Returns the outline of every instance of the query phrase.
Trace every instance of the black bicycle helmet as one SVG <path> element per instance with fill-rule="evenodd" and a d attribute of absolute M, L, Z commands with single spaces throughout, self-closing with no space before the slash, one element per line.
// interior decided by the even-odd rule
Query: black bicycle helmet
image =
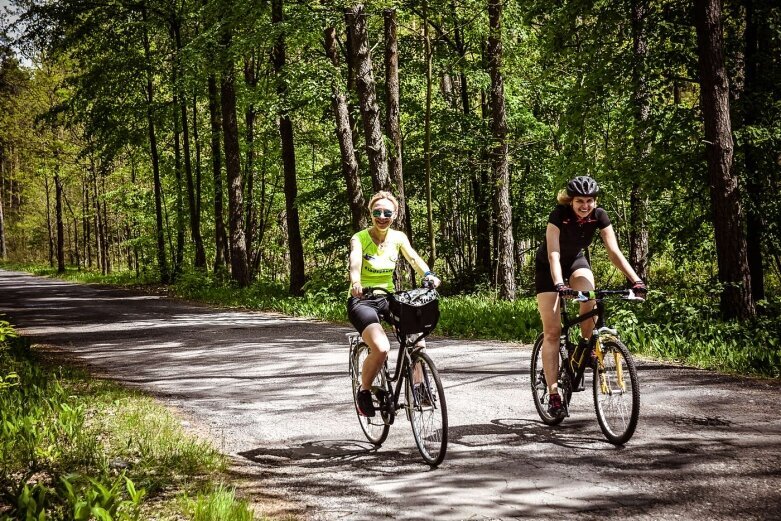
<path fill-rule="evenodd" d="M 568 182 L 567 187 L 567 193 L 570 197 L 581 196 L 597 196 L 599 193 L 599 187 L 596 181 L 592 178 L 588 176 L 578 176 Z"/>

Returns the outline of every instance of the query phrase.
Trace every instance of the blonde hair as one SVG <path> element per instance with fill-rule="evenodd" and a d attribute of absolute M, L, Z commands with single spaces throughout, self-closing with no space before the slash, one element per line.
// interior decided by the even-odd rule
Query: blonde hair
<path fill-rule="evenodd" d="M 567 206 L 571 204 L 574 199 L 574 197 L 568 195 L 566 189 L 563 189 L 558 192 L 557 197 L 557 202 L 559 205 L 563 205 Z M 593 196 L 596 201 L 597 197 Z"/>
<path fill-rule="evenodd" d="M 389 200 L 394 206 L 394 212 L 398 214 L 399 205 L 398 201 L 393 195 L 393 194 L 387 191 L 379 191 L 373 195 L 368 204 L 369 211 L 371 211 L 373 206 L 378 200 L 385 199 Z"/>
<path fill-rule="evenodd" d="M 567 189 L 563 189 L 558 192 L 557 196 L 557 200 L 558 204 L 563 205 L 569 205 L 573 201 L 573 197 L 569 196 L 566 190 Z"/>

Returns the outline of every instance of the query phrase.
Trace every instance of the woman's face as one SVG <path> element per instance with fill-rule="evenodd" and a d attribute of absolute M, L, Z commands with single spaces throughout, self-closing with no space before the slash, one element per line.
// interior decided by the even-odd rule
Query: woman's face
<path fill-rule="evenodd" d="M 576 215 L 580 218 L 584 218 L 590 215 L 590 214 L 594 209 L 596 205 L 596 198 L 589 196 L 575 196 L 572 201 L 572 207 Z"/>
<path fill-rule="evenodd" d="M 378 199 L 372 207 L 371 214 L 372 222 L 375 227 L 381 230 L 385 230 L 390 227 L 395 217 L 395 208 L 392 202 L 387 199 Z"/>

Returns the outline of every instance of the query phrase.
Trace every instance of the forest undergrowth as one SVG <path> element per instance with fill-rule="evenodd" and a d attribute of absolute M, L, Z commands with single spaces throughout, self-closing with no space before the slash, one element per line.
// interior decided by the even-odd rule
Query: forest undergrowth
<path fill-rule="evenodd" d="M 724 321 L 719 318 L 718 287 L 708 289 L 652 289 L 644 303 L 611 300 L 609 304 L 609 323 L 620 330 L 622 338 L 634 353 L 656 359 L 734 374 L 781 378 L 781 295 L 758 303 L 759 315 L 749 322 Z M 238 288 L 226 278 L 215 277 L 212 273 L 186 272 L 164 290 L 175 296 L 221 306 L 270 311 L 346 324 L 344 284 L 338 276 L 328 273 L 312 276 L 305 287 L 305 295 L 301 297 L 290 296 L 284 281 L 259 281 L 246 288 Z M 443 296 L 440 304 L 441 316 L 435 334 L 455 337 L 532 343 L 542 330 L 535 299 L 532 295 L 505 302 L 487 291 L 474 294 Z M 152 282 L 157 275 L 150 272 L 148 280 L 128 271 L 106 276 L 90 271 L 69 270 L 59 276 L 69 280 L 145 288 L 159 288 Z M 55 276 L 57 270 L 47 267 L 14 266 L 40 275 Z"/>

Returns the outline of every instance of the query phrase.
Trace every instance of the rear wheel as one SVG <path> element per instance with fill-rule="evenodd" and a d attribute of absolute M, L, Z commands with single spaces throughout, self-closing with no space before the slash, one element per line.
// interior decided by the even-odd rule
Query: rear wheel
<path fill-rule="evenodd" d="M 412 378 L 408 375 L 405 386 L 406 394 L 406 401 L 413 433 L 416 444 L 424 461 L 433 467 L 439 465 L 443 460 L 446 454 L 448 433 L 448 418 L 444 390 L 438 372 L 431 359 L 424 353 L 417 353 L 412 360 L 413 365 Z"/>
<path fill-rule="evenodd" d="M 609 442 L 618 445 L 626 443 L 633 436 L 639 417 L 640 396 L 636 368 L 632 357 L 628 350 L 620 341 L 611 339 L 602 342 L 602 356 L 595 366 L 593 381 L 593 391 L 596 414 L 601 430 Z"/>
<path fill-rule="evenodd" d="M 369 348 L 367 344 L 363 343 L 359 343 L 355 348 L 353 352 L 353 357 L 351 361 L 351 371 L 353 398 L 355 403 L 355 407 L 362 430 L 369 441 L 375 445 L 380 446 L 386 439 L 389 432 L 390 426 L 383 418 L 381 411 L 381 406 L 376 391 L 385 392 L 387 388 L 385 375 L 385 371 L 380 371 L 373 383 L 373 400 L 375 408 L 375 417 L 367 417 L 358 413 L 358 407 L 356 396 L 358 390 L 361 384 L 361 378 L 363 365 L 366 358 L 369 354 Z"/>
<path fill-rule="evenodd" d="M 549 397 L 548 387 L 543 370 L 542 356 L 543 336 L 541 333 L 535 342 L 533 349 L 531 358 L 530 377 L 531 388 L 535 407 L 541 419 L 545 424 L 553 426 L 562 422 L 565 416 L 554 416 L 548 413 Z M 569 377 L 563 367 L 563 363 L 560 361 L 559 378 L 559 392 L 562 397 L 563 402 L 568 406 L 570 402 L 572 392 L 572 388 Z"/>

